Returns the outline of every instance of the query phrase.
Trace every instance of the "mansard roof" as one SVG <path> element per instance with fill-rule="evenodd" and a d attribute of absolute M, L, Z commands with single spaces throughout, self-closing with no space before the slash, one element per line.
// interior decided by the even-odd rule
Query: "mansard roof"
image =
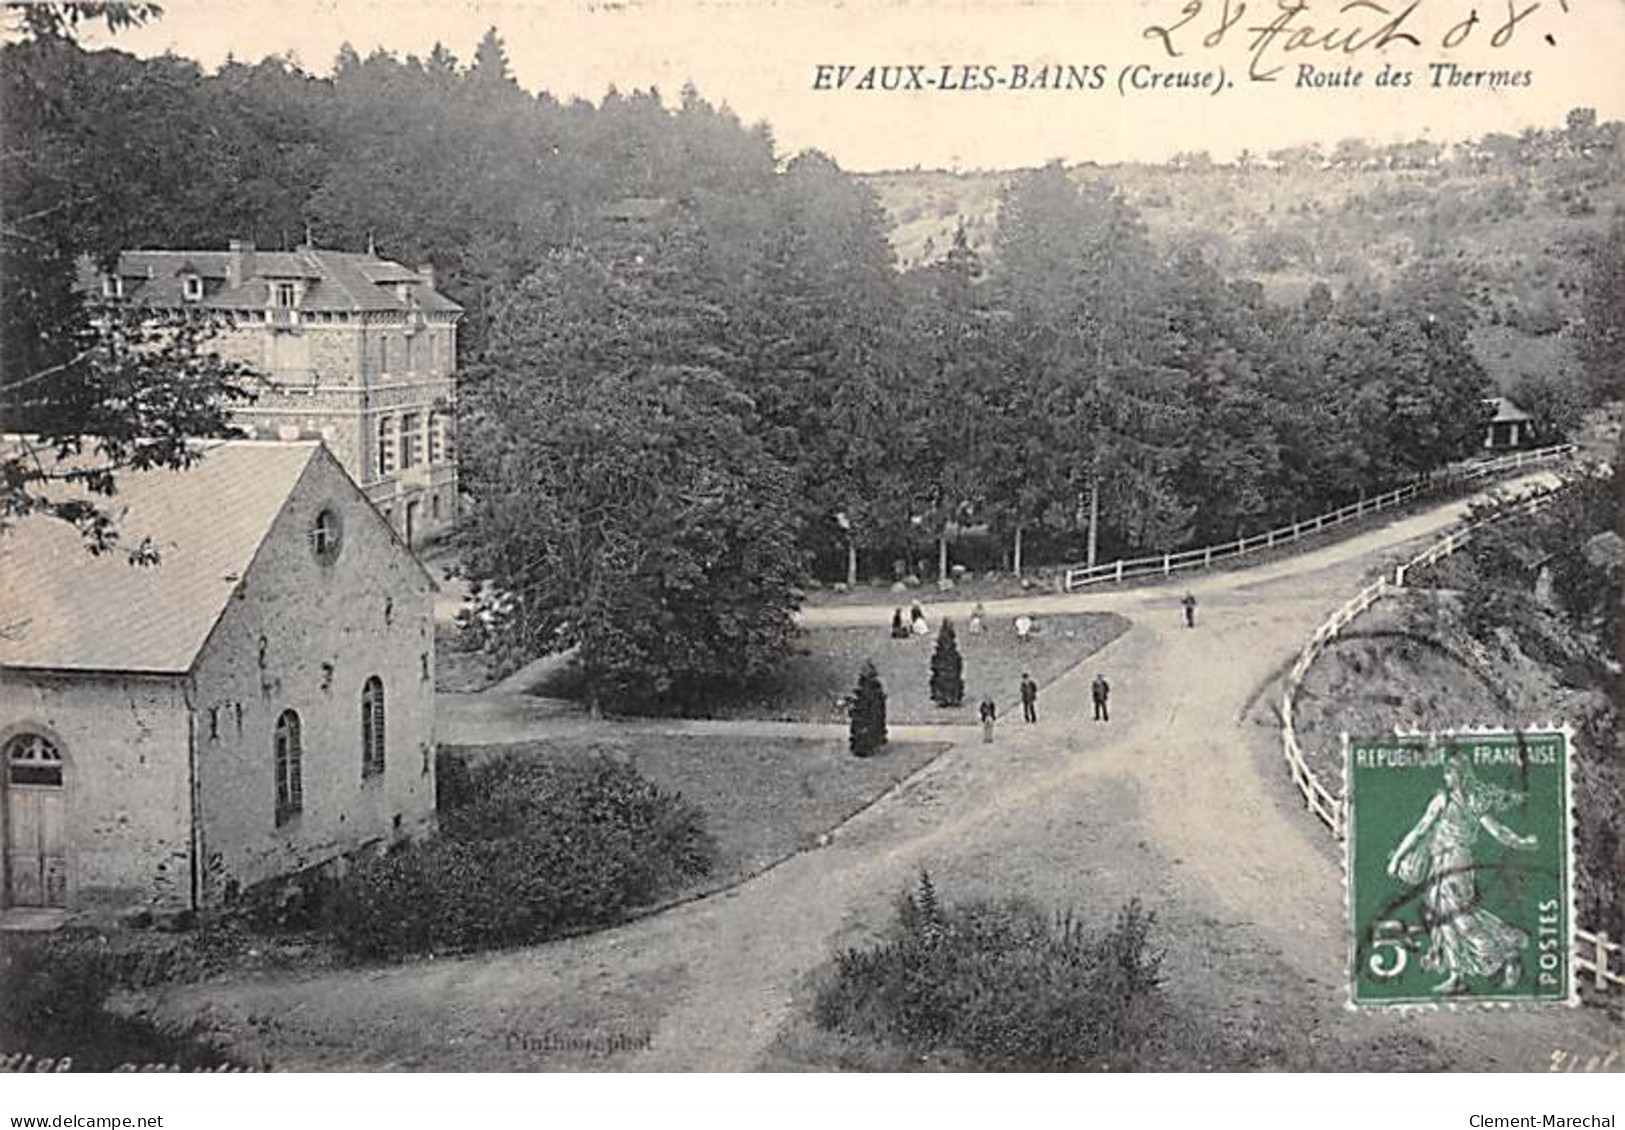
<path fill-rule="evenodd" d="M 120 252 L 116 269 L 125 299 L 160 307 L 200 306 L 217 310 L 258 309 L 271 305 L 274 283 L 288 281 L 303 283 L 300 309 L 316 311 L 413 311 L 460 314 L 463 308 L 436 290 L 425 274 L 376 255 L 303 246 L 291 252 L 260 251 L 246 244 L 235 250 L 135 250 Z M 80 286 L 88 292 L 99 291 L 99 273 L 88 260 L 81 263 Z M 184 279 L 193 274 L 203 281 L 202 301 L 186 299 Z"/>

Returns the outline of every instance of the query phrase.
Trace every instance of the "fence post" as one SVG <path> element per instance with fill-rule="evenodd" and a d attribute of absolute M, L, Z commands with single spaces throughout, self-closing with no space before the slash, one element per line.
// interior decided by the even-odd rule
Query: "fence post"
<path fill-rule="evenodd" d="M 1171 555 L 1165 552 L 1163 566 L 1165 577 L 1171 573 Z"/>
<path fill-rule="evenodd" d="M 1275 532 L 1272 530 L 1266 534 L 1266 548 L 1273 548 Z"/>
<path fill-rule="evenodd" d="M 1395 578 L 1395 587 L 1404 587 L 1407 566 L 1403 562 L 1396 567 Z"/>
<path fill-rule="evenodd" d="M 1595 936 L 1594 987 L 1600 991 L 1606 990 L 1608 986 L 1608 964 L 1609 960 L 1608 939 L 1605 931 L 1598 931 Z"/>
<path fill-rule="evenodd" d="M 1120 558 L 1116 561 L 1115 576 L 1116 581 L 1120 583 L 1123 579 L 1124 567 L 1123 559 Z"/>
<path fill-rule="evenodd" d="M 1204 557 L 1204 567 L 1211 567 L 1212 561 L 1212 547 L 1211 545 L 1205 548 Z"/>

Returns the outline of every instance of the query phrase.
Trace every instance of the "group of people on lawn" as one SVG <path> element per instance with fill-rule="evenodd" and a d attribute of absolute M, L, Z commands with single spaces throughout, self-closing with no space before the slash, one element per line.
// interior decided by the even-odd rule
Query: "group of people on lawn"
<path fill-rule="evenodd" d="M 901 607 L 894 609 L 891 628 L 891 638 L 900 639 L 929 635 L 929 625 L 921 604 L 915 600 L 911 605 L 906 623 Z M 1090 685 L 1094 722 L 1109 722 L 1110 685 L 1103 673 L 1098 672 Z M 1025 722 L 1037 722 L 1036 706 L 1038 686 L 1028 672 L 1023 672 L 1019 686 L 1019 694 Z M 992 743 L 997 715 L 997 706 L 991 695 L 985 695 L 979 704 L 978 714 L 983 730 L 983 743 Z M 1014 626 L 1018 640 L 1029 639 L 1036 627 L 1035 619 L 1024 612 L 1015 619 Z M 1195 628 L 1196 597 L 1188 591 L 1180 601 L 1186 628 Z M 985 607 L 978 601 L 969 617 L 968 628 L 974 635 L 985 631 Z"/>

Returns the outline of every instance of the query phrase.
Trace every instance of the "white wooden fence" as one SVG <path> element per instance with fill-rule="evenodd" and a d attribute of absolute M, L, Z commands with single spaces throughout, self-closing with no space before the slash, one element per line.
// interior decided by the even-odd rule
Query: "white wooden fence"
<path fill-rule="evenodd" d="M 1284 545 L 1372 514 L 1404 505 L 1425 494 L 1450 486 L 1473 482 L 1529 467 L 1559 462 L 1575 454 L 1574 444 L 1562 444 L 1531 451 L 1513 453 L 1499 458 L 1468 463 L 1382 494 L 1288 525 L 1221 544 L 1089 566 L 1073 566 L 1065 570 L 1061 587 L 1068 592 L 1093 584 L 1115 582 L 1151 576 L 1167 576 L 1184 570 L 1210 567 L 1215 563 Z"/>
<path fill-rule="evenodd" d="M 1344 798 L 1329 791 L 1308 765 L 1296 732 L 1294 716 L 1295 700 L 1308 671 L 1323 651 L 1349 624 L 1394 589 L 1401 588 L 1413 570 L 1436 563 L 1468 543 L 1476 530 L 1513 514 L 1532 512 L 1549 502 L 1555 491 L 1537 492 L 1515 506 L 1499 512 L 1494 518 L 1452 532 L 1396 568 L 1392 581 L 1385 575 L 1367 586 L 1327 617 L 1305 644 L 1288 675 L 1282 702 L 1282 748 L 1289 772 L 1308 809 L 1318 817 L 1339 840 L 1346 836 L 1346 811 Z M 1610 940 L 1605 932 L 1593 932 L 1577 926 L 1574 961 L 1577 972 L 1589 974 L 1594 989 L 1604 992 L 1612 986 L 1625 987 L 1625 947 Z"/>

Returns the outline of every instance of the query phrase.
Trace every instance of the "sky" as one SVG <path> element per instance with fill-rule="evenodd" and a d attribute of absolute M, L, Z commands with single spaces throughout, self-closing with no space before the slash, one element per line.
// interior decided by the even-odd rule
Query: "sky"
<path fill-rule="evenodd" d="M 1625 117 L 1625 0 L 947 0 L 209 0 L 165 0 L 162 20 L 111 38 L 100 29 L 84 37 L 88 47 L 110 44 L 141 55 L 173 51 L 213 68 L 229 56 L 253 62 L 272 52 L 291 56 L 312 73 L 327 73 L 341 45 L 424 56 L 437 40 L 466 62 L 486 27 L 497 27 L 517 78 L 527 90 L 598 100 L 609 87 L 660 90 L 670 103 L 686 81 L 749 122 L 768 121 L 783 154 L 818 147 L 850 169 L 1020 167 L 1058 158 L 1071 162 L 1159 161 L 1178 151 L 1206 149 L 1219 158 L 1347 137 L 1386 141 L 1423 137 L 1439 141 L 1560 124 L 1571 107 L 1590 106 L 1605 120 Z M 868 67 L 910 67 L 926 90 L 857 89 Z M 1032 88 L 1043 67 L 1063 69 L 1080 89 Z M 1155 74 L 1208 85 L 1204 88 L 1148 88 Z M 1409 85 L 1377 84 L 1385 70 L 1409 74 Z M 977 82 L 999 83 L 992 90 L 962 89 L 966 65 Z M 1254 70 L 1276 73 L 1274 82 L 1255 81 Z"/>

